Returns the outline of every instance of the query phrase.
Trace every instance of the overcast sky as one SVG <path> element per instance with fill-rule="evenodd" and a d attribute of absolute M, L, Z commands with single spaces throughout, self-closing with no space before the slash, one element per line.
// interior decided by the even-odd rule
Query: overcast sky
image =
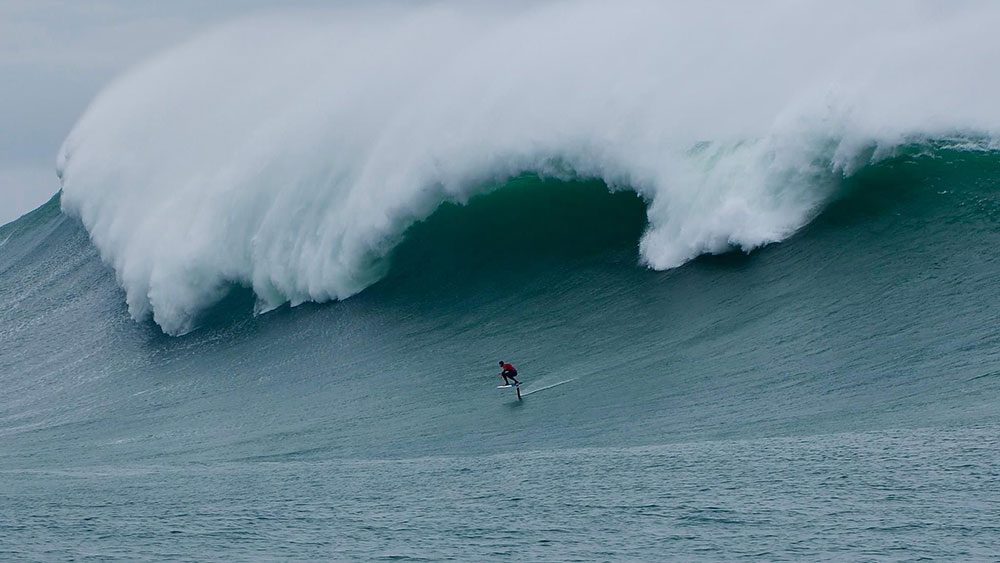
<path fill-rule="evenodd" d="M 153 0 L 0 0 L 0 224 L 6 223 L 35 208 L 59 190 L 54 170 L 56 154 L 64 138 L 92 99 L 108 81 L 131 65 L 204 29 L 238 17 L 291 4 L 264 0 L 172 0 L 168 2 Z M 319 0 L 302 0 L 295 5 L 322 4 Z"/>

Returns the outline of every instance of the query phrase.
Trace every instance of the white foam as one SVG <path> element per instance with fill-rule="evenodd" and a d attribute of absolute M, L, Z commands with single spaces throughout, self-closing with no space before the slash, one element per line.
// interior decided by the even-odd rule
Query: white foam
<path fill-rule="evenodd" d="M 261 300 L 258 309 L 348 297 L 375 281 L 384 269 L 382 258 L 407 226 L 446 200 L 460 201 L 521 171 L 553 172 L 554 164 L 640 192 L 649 202 L 650 228 L 640 243 L 643 259 L 651 268 L 672 268 L 701 253 L 755 247 L 782 239 L 806 223 L 828 196 L 830 175 L 851 173 L 875 147 L 878 156 L 915 137 L 976 133 L 990 136 L 1000 128 L 999 3 L 839 2 L 678 3 L 636 1 L 585 1 L 492 5 L 456 2 L 343 8 L 321 13 L 275 15 L 236 22 L 163 54 L 117 80 L 96 99 L 65 142 L 59 157 L 65 211 L 80 216 L 105 259 L 114 266 L 134 318 L 150 315 L 171 335 L 190 330 L 196 314 L 218 299 L 227 283 L 250 285 Z"/>

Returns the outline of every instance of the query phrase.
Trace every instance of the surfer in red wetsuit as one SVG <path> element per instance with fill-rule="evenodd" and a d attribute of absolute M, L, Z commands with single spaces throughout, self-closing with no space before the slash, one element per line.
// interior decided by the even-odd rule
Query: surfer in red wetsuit
<path fill-rule="evenodd" d="M 501 360 L 499 364 L 502 370 L 502 371 L 499 375 L 503 378 L 505 385 L 510 385 L 509 380 L 513 381 L 514 385 L 520 385 L 520 382 L 516 379 L 517 371 L 515 367 L 511 364 L 505 362 Z"/>

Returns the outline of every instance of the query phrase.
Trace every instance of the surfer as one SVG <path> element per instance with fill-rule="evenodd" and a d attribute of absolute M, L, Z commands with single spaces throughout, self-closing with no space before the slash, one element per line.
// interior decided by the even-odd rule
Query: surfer
<path fill-rule="evenodd" d="M 516 378 L 518 372 L 514 366 L 501 360 L 499 363 L 502 371 L 499 375 L 503 378 L 505 385 L 510 385 L 509 380 L 513 381 L 514 385 L 520 385 L 520 382 Z"/>

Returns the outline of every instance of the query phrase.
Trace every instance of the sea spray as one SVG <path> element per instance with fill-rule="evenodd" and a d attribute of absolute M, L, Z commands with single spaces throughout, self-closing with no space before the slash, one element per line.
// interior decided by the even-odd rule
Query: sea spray
<path fill-rule="evenodd" d="M 451 2 L 398 6 L 352 7 L 260 17 L 234 23 L 166 52 L 115 81 L 98 97 L 68 137 L 59 155 L 64 210 L 80 217 L 105 260 L 114 267 L 134 318 L 152 317 L 170 335 L 190 331 L 198 313 L 219 299 L 231 283 L 253 288 L 260 312 L 282 304 L 347 298 L 368 286 L 386 271 L 385 259 L 407 228 L 446 201 L 462 202 L 521 173 L 602 180 L 613 189 L 633 189 L 648 202 L 648 229 L 640 241 L 641 261 L 655 269 L 673 268 L 702 253 L 753 248 L 783 239 L 806 223 L 829 200 L 833 180 L 914 140 L 971 135 L 991 137 L 1000 129 L 1000 81 L 991 70 L 1000 56 L 1000 6 L 982 3 L 943 7 L 902 2 L 841 4 L 766 2 L 744 6 L 635 1 L 612 3 L 583 1 L 497 6 Z"/>

